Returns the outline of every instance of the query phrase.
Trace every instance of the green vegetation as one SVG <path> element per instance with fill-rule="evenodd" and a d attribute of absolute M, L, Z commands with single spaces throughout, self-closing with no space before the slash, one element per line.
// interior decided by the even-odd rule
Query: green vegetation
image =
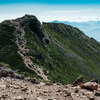
<path fill-rule="evenodd" d="M 98 71 L 100 65 L 95 64 L 98 63 L 100 60 L 100 54 L 99 49 L 100 51 L 100 45 L 99 43 L 94 40 L 93 41 L 86 36 L 79 30 L 76 28 L 62 24 L 48 23 L 44 23 L 42 26 L 43 31 L 45 36 L 43 40 L 43 41 L 39 38 L 37 36 L 34 32 L 30 31 L 29 27 L 27 27 L 25 28 L 26 32 L 27 44 L 27 48 L 31 51 L 29 51 L 28 55 L 33 56 L 33 62 L 43 68 L 45 73 L 46 74 L 50 77 L 48 78 L 54 82 L 60 82 L 64 84 L 68 83 L 72 83 L 76 77 L 77 78 L 79 75 L 83 75 L 85 78 L 85 80 L 88 80 L 94 77 L 98 78 L 100 74 Z M 91 43 L 94 41 L 97 43 L 95 44 Z M 49 71 L 49 74 L 45 72 Z M 98 52 L 94 51 L 97 50 Z"/>
<path fill-rule="evenodd" d="M 5 62 L 0 62 L 0 67 L 4 67 L 9 68 L 10 67 L 9 64 L 3 63 Z"/>
<path fill-rule="evenodd" d="M 15 42 L 16 40 L 14 32 L 15 29 L 14 26 L 8 25 L 10 24 L 2 23 L 0 25 L 0 62 L 5 62 L 3 63 L 0 63 L 1 66 L 1 64 L 4 65 L 4 63 L 5 63 L 9 64 L 13 70 L 19 70 L 19 72 L 25 74 L 27 76 L 31 77 L 35 77 L 39 78 L 41 77 L 37 76 L 37 74 L 31 70 L 26 67 L 22 59 L 18 53 L 17 54 L 18 48 Z"/>
<path fill-rule="evenodd" d="M 52 40 L 49 44 L 45 44 L 47 43 L 41 41 L 41 40 L 38 39 L 40 38 L 36 38 L 35 34 L 33 34 L 28 30 L 30 29 L 26 29 L 26 37 L 28 41 L 27 45 L 29 45 L 26 47 L 30 49 L 29 55 L 35 57 L 31 60 L 33 60 L 33 62 L 41 67 L 43 67 L 45 74 L 47 74 L 49 76 L 50 80 L 52 80 L 54 82 L 60 82 L 64 83 L 69 82 L 71 83 L 76 75 L 77 78 L 77 75 L 78 77 L 80 72 L 77 70 L 76 69 L 75 67 L 71 68 L 73 67 L 68 67 L 66 66 L 70 66 L 71 63 L 74 66 L 72 62 L 71 61 L 69 65 L 68 61 L 69 62 L 68 58 L 62 54 L 59 50 L 58 46 L 53 43 L 53 42 Z M 74 74 L 74 70 L 76 70 L 77 72 L 77 74 Z M 46 71 L 49 71 L 49 74 L 46 73 Z"/>

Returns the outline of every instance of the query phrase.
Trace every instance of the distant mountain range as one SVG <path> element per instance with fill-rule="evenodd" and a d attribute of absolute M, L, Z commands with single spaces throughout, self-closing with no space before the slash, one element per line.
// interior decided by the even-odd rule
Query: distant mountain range
<path fill-rule="evenodd" d="M 87 35 L 90 37 L 92 37 L 99 41 L 100 41 L 100 21 L 95 21 L 81 22 L 73 22 L 63 21 L 59 21 L 55 20 L 51 22 L 54 23 L 63 23 L 69 25 L 73 25 L 71 26 L 77 27 L 81 30 Z"/>

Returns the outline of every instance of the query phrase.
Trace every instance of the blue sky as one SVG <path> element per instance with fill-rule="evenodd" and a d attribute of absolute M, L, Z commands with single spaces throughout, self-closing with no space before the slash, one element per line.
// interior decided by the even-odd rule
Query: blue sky
<path fill-rule="evenodd" d="M 100 3 L 100 0 L 0 0 L 0 4 L 4 4 L 13 3 L 36 3 L 49 4 L 96 4 Z"/>
<path fill-rule="evenodd" d="M 10 19 L 20 17 L 26 14 L 32 14 L 37 16 L 40 21 L 44 21 L 48 22 L 49 21 L 56 20 L 65 21 L 63 20 L 70 21 L 83 21 L 96 20 L 100 18 L 100 0 L 0 0 L 0 22 L 6 19 Z"/>

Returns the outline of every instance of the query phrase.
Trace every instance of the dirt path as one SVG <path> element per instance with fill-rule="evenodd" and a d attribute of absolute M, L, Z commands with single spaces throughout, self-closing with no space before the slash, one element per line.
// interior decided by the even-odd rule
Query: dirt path
<path fill-rule="evenodd" d="M 24 28 L 21 28 L 19 24 L 20 23 L 14 20 L 10 20 L 12 21 L 10 22 L 16 26 L 16 30 L 18 30 L 22 33 L 20 35 L 16 35 L 16 43 L 19 49 L 19 51 L 18 52 L 23 59 L 26 66 L 37 73 L 37 74 L 43 78 L 43 79 L 48 81 L 48 77 L 44 74 L 43 69 L 38 66 L 35 65 L 31 59 L 30 56 L 27 55 L 27 54 L 29 50 L 28 48 L 27 50 L 27 45 L 26 47 L 27 41 L 25 37 L 25 33 Z"/>

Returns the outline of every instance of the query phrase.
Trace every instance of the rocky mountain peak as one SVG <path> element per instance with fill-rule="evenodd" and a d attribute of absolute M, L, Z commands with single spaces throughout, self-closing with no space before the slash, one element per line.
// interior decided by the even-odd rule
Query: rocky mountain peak
<path fill-rule="evenodd" d="M 26 14 L 21 18 L 28 18 L 28 19 L 32 18 L 36 18 L 37 20 L 36 16 L 27 14 Z"/>
<path fill-rule="evenodd" d="M 41 40 L 43 39 L 44 35 L 42 30 L 40 21 L 33 15 L 30 15 L 26 14 L 25 16 L 18 18 L 14 20 L 12 20 L 12 23 L 16 24 L 19 28 L 24 28 L 28 27 L 31 31 L 32 32 L 38 36 Z"/>
<path fill-rule="evenodd" d="M 15 19 L 15 21 L 19 21 L 19 22 L 27 20 L 31 21 L 29 20 L 37 20 L 36 16 L 33 15 L 29 15 L 27 14 L 22 17 Z"/>
<path fill-rule="evenodd" d="M 14 21 L 19 22 L 20 26 L 20 27 L 24 27 L 31 24 L 31 25 L 35 24 L 40 26 L 41 25 L 39 21 L 34 15 L 30 15 L 26 14 L 25 16 L 15 19 Z"/>

